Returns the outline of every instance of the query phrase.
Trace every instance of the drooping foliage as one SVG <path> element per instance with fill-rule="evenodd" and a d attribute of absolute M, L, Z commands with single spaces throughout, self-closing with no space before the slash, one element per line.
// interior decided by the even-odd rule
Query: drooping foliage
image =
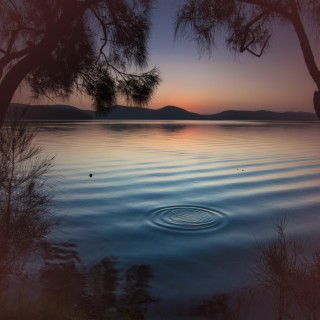
<path fill-rule="evenodd" d="M 78 90 L 92 96 L 95 106 L 100 109 L 110 106 L 120 94 L 133 103 L 144 104 L 149 101 L 160 80 L 157 68 L 144 72 L 143 70 L 147 65 L 147 45 L 150 26 L 150 20 L 151 0 L 70 0 L 66 1 L 58 0 L 0 0 L 0 97 L 4 104 L 10 99 L 19 84 L 26 79 L 36 97 L 44 95 L 66 97 Z M 2 105 L 0 109 L 6 109 L 7 105 Z M 4 92 L 10 91 L 10 98 Z M 128 88 L 123 85 L 128 84 Z"/>
<path fill-rule="evenodd" d="M 320 30 L 320 0 L 224 0 L 186 0 L 184 4 L 178 12 L 176 26 L 176 35 L 188 36 L 196 41 L 200 50 L 206 50 L 210 52 L 214 46 L 217 37 L 224 37 L 228 48 L 240 53 L 247 52 L 255 56 L 260 57 L 264 54 L 271 44 L 272 35 L 278 31 L 277 26 L 288 25 L 293 28 L 298 38 L 308 70 L 317 87 L 317 90 L 314 95 L 314 106 L 318 116 L 320 119 L 320 100 L 319 96 L 320 86 L 320 70 L 315 61 L 314 54 L 316 48 L 312 48 L 310 38 L 313 34 L 308 30 L 313 30 L 316 35 Z"/>

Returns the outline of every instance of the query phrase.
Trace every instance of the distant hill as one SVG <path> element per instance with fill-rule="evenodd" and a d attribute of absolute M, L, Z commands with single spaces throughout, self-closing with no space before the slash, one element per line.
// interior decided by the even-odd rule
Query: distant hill
<path fill-rule="evenodd" d="M 12 104 L 8 113 L 8 118 L 13 119 L 13 114 L 20 116 L 25 120 L 89 120 L 93 119 L 97 120 L 101 119 L 110 120 L 236 120 L 287 121 L 317 121 L 317 117 L 314 113 L 306 112 L 274 112 L 265 110 L 255 111 L 248 111 L 228 110 L 220 113 L 209 115 L 203 115 L 191 112 L 175 106 L 168 106 L 158 109 L 153 109 L 137 107 L 130 107 L 117 105 L 110 108 L 106 113 L 98 114 L 94 111 L 90 110 L 83 110 L 67 105 L 32 105 L 28 106 L 21 104 Z"/>
<path fill-rule="evenodd" d="M 307 112 L 275 112 L 263 110 L 257 111 L 248 111 L 228 110 L 208 117 L 213 120 L 273 120 L 296 121 L 314 121 L 318 120 L 316 114 Z"/>
<path fill-rule="evenodd" d="M 284 112 L 282 113 L 263 110 L 257 111 L 246 111 L 230 110 L 215 114 L 209 115 L 203 115 L 187 111 L 187 110 L 174 106 L 167 106 L 157 110 L 153 109 L 135 107 L 119 106 L 114 106 L 106 113 L 97 117 L 94 111 L 87 111 L 92 117 L 98 119 L 121 120 L 258 120 L 299 121 L 317 121 L 317 117 L 314 113 L 306 112 Z"/>
<path fill-rule="evenodd" d="M 14 118 L 26 120 L 60 120 L 91 120 L 92 118 L 88 113 L 75 107 L 66 105 L 30 105 L 18 104 L 12 103 L 8 111 L 7 119 L 10 120 L 14 119 Z"/>
<path fill-rule="evenodd" d="M 193 113 L 181 108 L 173 106 L 167 106 L 160 109 L 153 109 L 137 107 L 118 106 L 120 105 L 111 107 L 105 114 L 97 114 L 93 111 L 87 111 L 89 115 L 97 119 L 120 120 L 201 120 L 202 116 L 196 113 Z"/>
<path fill-rule="evenodd" d="M 178 107 L 172 106 L 167 106 L 160 109 L 156 110 L 156 114 L 158 118 L 168 119 L 175 120 L 201 120 L 201 115 L 199 114 L 190 112 Z"/>

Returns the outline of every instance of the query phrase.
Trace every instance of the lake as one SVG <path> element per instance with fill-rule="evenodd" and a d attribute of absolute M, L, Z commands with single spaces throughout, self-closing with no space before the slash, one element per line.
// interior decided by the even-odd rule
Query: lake
<path fill-rule="evenodd" d="M 148 265 L 152 271 L 153 276 L 150 280 L 150 291 L 152 296 L 158 299 L 157 308 L 151 308 L 147 314 L 146 319 L 177 318 L 193 319 L 188 310 L 217 293 L 232 292 L 243 286 L 254 283 L 254 278 L 251 271 L 257 249 L 257 243 L 267 243 L 276 236 L 274 223 L 286 217 L 288 234 L 298 239 L 318 239 L 320 224 L 320 123 L 260 122 L 177 122 L 173 121 L 125 122 L 92 121 L 88 122 L 40 123 L 37 140 L 43 147 L 43 154 L 55 155 L 55 172 L 58 176 L 55 189 L 54 210 L 61 222 L 50 236 L 56 241 L 68 241 L 76 244 L 83 265 L 93 266 L 106 257 L 114 259 L 118 269 L 124 271 L 134 265 Z"/>

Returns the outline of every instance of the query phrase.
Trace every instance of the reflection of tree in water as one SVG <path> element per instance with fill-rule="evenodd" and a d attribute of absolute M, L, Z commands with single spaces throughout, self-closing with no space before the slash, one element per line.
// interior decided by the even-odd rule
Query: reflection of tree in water
<path fill-rule="evenodd" d="M 89 281 L 94 279 L 94 286 L 87 291 L 87 309 L 93 306 L 95 307 L 95 319 L 118 319 L 143 320 L 149 304 L 156 301 L 151 296 L 149 290 L 149 282 L 152 276 L 151 268 L 145 265 L 133 266 L 129 268 L 125 271 L 123 288 L 119 284 L 121 279 L 120 274 L 120 270 L 116 268 L 116 260 L 106 258 L 89 270 L 86 276 Z M 93 294 L 88 294 L 92 288 L 94 289 Z"/>
<path fill-rule="evenodd" d="M 70 313 L 80 314 L 88 319 L 119 319 L 142 320 L 149 304 L 156 301 L 151 296 L 149 290 L 149 281 L 152 276 L 150 267 L 143 265 L 130 267 L 125 271 L 124 280 L 124 287 L 119 286 L 121 281 L 120 270 L 116 267 L 117 261 L 113 258 L 105 258 L 96 265 L 89 269 L 79 268 L 78 264 L 79 260 L 74 248 L 69 244 L 60 243 L 48 245 L 48 250 L 45 254 L 46 260 L 45 264 L 41 271 L 41 283 L 42 287 L 41 296 L 49 296 L 55 299 L 59 298 L 59 303 L 69 306 L 76 306 Z"/>
<path fill-rule="evenodd" d="M 21 320 L 42 320 L 46 319 L 63 320 L 105 320 L 109 319 L 120 320 L 143 320 L 149 304 L 155 302 L 149 291 L 149 281 L 152 276 L 150 268 L 145 265 L 133 266 L 122 272 L 117 266 L 117 260 L 113 258 L 105 258 L 93 267 L 89 268 L 82 267 L 75 244 L 65 243 L 44 242 L 41 247 L 42 251 L 43 265 L 39 271 L 38 284 L 35 286 L 31 278 L 24 283 L 20 282 L 11 301 L 5 298 L 6 291 L 1 292 L 0 307 L 0 319 Z"/>
<path fill-rule="evenodd" d="M 44 264 L 40 272 L 40 283 L 41 287 L 39 295 L 30 303 L 28 308 L 23 307 L 16 317 L 9 313 L 2 319 L 9 319 L 20 320 L 23 313 L 23 319 L 37 319 L 110 320 L 143 320 L 150 304 L 157 301 L 150 296 L 149 282 L 152 277 L 151 268 L 145 265 L 133 266 L 124 271 L 118 267 L 118 261 L 114 258 L 105 258 L 92 267 L 86 269 L 82 267 L 75 245 L 68 243 L 42 243 Z M 191 313 L 192 317 L 216 320 L 269 319 L 285 320 L 296 319 L 314 320 L 319 319 L 320 311 L 319 281 L 320 261 L 318 251 L 310 255 L 305 254 L 303 246 L 288 240 L 285 235 L 283 227 L 278 228 L 278 239 L 258 248 L 258 261 L 255 266 L 257 276 L 262 286 L 255 288 L 244 288 L 237 293 L 215 295 L 194 308 Z M 189 312 L 187 305 L 184 312 Z M 183 318 L 188 319 L 189 314 Z M 269 314 L 265 315 L 266 310 Z"/>
<path fill-rule="evenodd" d="M 243 289 L 236 293 L 230 294 L 218 294 L 214 296 L 209 299 L 204 301 L 193 309 L 192 314 L 201 317 L 205 319 L 224 320 L 231 320 L 246 319 L 251 305 L 251 289 Z"/>
<path fill-rule="evenodd" d="M 172 123 L 173 124 L 168 123 L 166 124 L 160 125 L 160 129 L 164 131 L 164 132 L 173 133 L 177 132 L 182 131 L 188 127 L 184 124 Z"/>
<path fill-rule="evenodd" d="M 80 261 L 75 244 L 65 243 L 49 243 L 47 242 L 42 245 L 43 251 L 44 266 L 40 269 L 40 275 L 41 295 L 53 297 L 58 297 L 66 304 L 72 305 L 80 296 L 82 284 L 82 277 L 78 269 L 78 265 Z"/>
<path fill-rule="evenodd" d="M 86 292 L 84 296 L 84 303 L 87 300 L 89 307 L 93 309 L 95 314 L 102 314 L 105 312 L 111 312 L 115 310 L 117 301 L 115 292 L 116 292 L 119 282 L 119 271 L 116 267 L 117 259 L 109 258 L 105 258 L 98 263 L 98 264 L 94 266 L 87 272 L 86 283 Z"/>
<path fill-rule="evenodd" d="M 156 301 L 149 295 L 149 281 L 152 276 L 151 268 L 145 265 L 140 266 L 133 266 L 129 268 L 126 272 L 126 281 L 124 290 L 125 290 L 124 296 L 121 300 L 121 312 L 123 315 L 122 319 L 128 318 L 129 319 L 144 319 L 144 314 L 147 310 L 148 304 Z"/>
<path fill-rule="evenodd" d="M 111 130 L 111 131 L 120 133 L 129 131 L 137 133 L 138 132 L 148 131 L 149 132 L 155 131 L 159 129 L 164 132 L 167 133 L 173 133 L 181 131 L 187 128 L 187 125 L 183 124 L 175 123 L 167 123 L 159 124 L 151 123 L 153 124 L 143 123 L 117 123 L 106 126 L 104 126 L 107 130 Z"/>

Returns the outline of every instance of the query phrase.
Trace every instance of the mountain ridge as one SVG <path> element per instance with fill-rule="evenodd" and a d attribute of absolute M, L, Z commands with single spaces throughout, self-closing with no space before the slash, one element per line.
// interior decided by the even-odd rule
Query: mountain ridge
<path fill-rule="evenodd" d="M 205 115 L 192 112 L 176 106 L 169 105 L 158 109 L 154 109 L 138 107 L 131 107 L 119 105 L 112 106 L 106 113 L 98 114 L 92 110 L 84 110 L 68 105 L 28 105 L 12 103 L 8 113 L 7 119 L 11 120 L 15 117 L 25 120 L 60 120 L 140 120 L 240 120 L 261 121 L 265 120 L 300 121 L 318 121 L 317 117 L 314 113 L 308 112 L 277 112 L 266 110 L 246 111 L 248 110 L 227 110 L 214 114 Z"/>
<path fill-rule="evenodd" d="M 11 103 L 7 115 L 7 120 L 11 120 L 16 119 L 41 121 L 50 120 L 90 120 L 93 118 L 84 111 L 77 108 L 73 106 L 67 105 L 28 105 L 17 103 Z"/>

